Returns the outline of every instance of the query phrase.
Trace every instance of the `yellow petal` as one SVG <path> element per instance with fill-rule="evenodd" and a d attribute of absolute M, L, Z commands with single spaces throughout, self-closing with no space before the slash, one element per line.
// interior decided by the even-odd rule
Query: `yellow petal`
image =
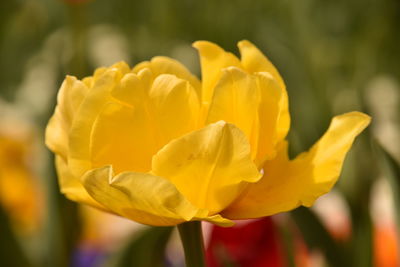
<path fill-rule="evenodd" d="M 155 122 L 158 126 L 158 130 L 160 135 L 161 146 L 165 145 L 169 141 L 195 129 L 198 124 L 199 109 L 200 109 L 199 101 L 196 93 L 192 86 L 187 81 L 177 78 L 173 75 L 164 74 L 157 77 L 154 82 L 149 93 L 149 99 L 152 109 Z"/>
<path fill-rule="evenodd" d="M 311 206 L 316 199 L 330 190 L 337 180 L 339 176 L 345 156 L 352 144 L 355 138 L 370 123 L 370 117 L 362 113 L 356 112 L 353 112 L 337 116 L 333 119 L 329 128 L 322 138 L 307 152 L 301 154 L 293 160 L 289 160 L 287 156 L 287 145 L 283 143 L 277 157 L 264 165 L 264 175 L 261 180 L 257 183 L 249 185 L 245 192 L 226 210 L 221 214 L 226 217 L 232 219 L 257 218 L 291 210 L 301 205 L 307 206 Z"/>
<path fill-rule="evenodd" d="M 199 52 L 200 58 L 202 77 L 202 101 L 208 103 L 211 101 L 213 94 L 213 90 L 222 74 L 221 69 L 231 66 L 241 67 L 240 62 L 236 56 L 231 53 L 225 51 L 217 45 L 210 42 L 204 41 L 198 41 L 192 44 Z"/>
<path fill-rule="evenodd" d="M 196 93 L 189 83 L 172 75 L 161 75 L 156 78 L 147 98 L 142 99 L 143 103 L 141 105 L 129 106 L 119 103 L 108 103 L 99 114 L 93 127 L 90 146 L 91 152 L 92 167 L 95 168 L 107 165 L 112 165 L 116 173 L 124 171 L 131 171 L 146 172 L 150 170 L 152 156 L 163 146 L 171 140 L 197 128 L 197 121 L 199 105 Z"/>
<path fill-rule="evenodd" d="M 271 74 L 278 83 L 281 88 L 286 88 L 283 80 L 278 71 L 265 55 L 255 46 L 251 42 L 244 40 L 238 43 L 239 48 L 241 56 L 241 63 L 245 70 L 251 73 L 258 72 L 267 72 Z"/>
<path fill-rule="evenodd" d="M 195 216 L 193 219 L 193 220 L 198 221 L 206 221 L 222 227 L 230 227 L 234 225 L 235 223 L 232 221 L 228 219 L 221 216 L 222 215 L 217 214 L 217 215 L 206 216 L 202 217 Z"/>
<path fill-rule="evenodd" d="M 96 69 L 92 77 L 88 77 L 83 80 L 86 83 L 90 82 L 92 87 L 100 80 L 104 79 L 104 77 L 109 71 L 113 72 L 116 78 L 119 79 L 126 74 L 130 72 L 130 69 L 128 64 L 123 61 L 121 61 L 116 63 L 109 67 L 101 67 Z"/>
<path fill-rule="evenodd" d="M 91 169 L 90 154 L 90 138 L 92 127 L 99 112 L 103 109 L 104 105 L 112 101 L 110 93 L 121 76 L 121 73 L 116 69 L 111 69 L 102 72 L 94 83 L 93 87 L 87 94 L 77 112 L 69 134 L 69 145 L 68 164 L 71 171 L 76 177 L 81 177 L 87 170 Z M 100 71 L 97 69 L 96 73 Z"/>
<path fill-rule="evenodd" d="M 290 127 L 290 117 L 288 99 L 288 95 L 286 89 L 282 89 L 282 94 L 279 113 L 277 125 L 277 137 L 278 141 L 281 141 L 285 139 L 289 131 Z"/>
<path fill-rule="evenodd" d="M 272 159 L 276 154 L 276 145 L 282 140 L 280 136 L 279 121 L 281 115 L 282 107 L 283 90 L 269 73 L 263 72 L 255 73 L 252 75 L 246 73 L 235 67 L 230 67 L 223 70 L 223 74 L 215 89 L 214 96 L 208 111 L 207 124 L 221 120 L 234 124 L 245 133 L 250 142 L 252 153 L 252 157 L 259 167 L 267 159 Z"/>
<path fill-rule="evenodd" d="M 119 84 L 118 84 L 112 89 L 111 94 L 113 97 L 126 104 L 132 106 L 141 105 L 143 102 L 148 101 L 148 95 L 151 85 L 151 79 L 152 74 L 149 69 L 144 69 L 137 74 L 131 73 L 126 74 L 121 80 Z"/>
<path fill-rule="evenodd" d="M 68 134 L 70 126 L 66 123 L 57 107 L 53 115 L 50 119 L 46 127 L 45 134 L 45 143 L 48 148 L 53 152 L 60 155 L 65 158 L 67 158 L 68 152 Z"/>
<path fill-rule="evenodd" d="M 282 78 L 277 70 L 264 54 L 256 47 L 250 42 L 246 40 L 237 43 L 241 54 L 241 63 L 244 69 L 250 73 L 259 72 L 267 72 L 271 74 L 278 84 L 283 90 L 283 94 L 281 106 L 280 114 L 277 127 L 278 127 L 278 139 L 283 140 L 286 136 L 289 130 L 290 124 L 290 116 L 288 108 L 288 98 L 286 90 L 286 87 Z"/>
<path fill-rule="evenodd" d="M 83 183 L 86 189 L 91 196 L 100 203 L 114 212 L 122 216 L 140 223 L 158 226 L 175 225 L 179 223 L 191 220 L 199 211 L 176 189 L 174 185 L 165 179 L 150 174 L 129 172 L 124 172 L 114 177 L 112 167 L 103 167 L 87 172 L 83 178 Z"/>
<path fill-rule="evenodd" d="M 172 141 L 164 147 L 153 157 L 152 172 L 156 175 L 164 177 L 173 183 L 183 195 L 185 195 L 190 202 L 200 208 L 209 210 L 211 215 L 217 213 L 231 203 L 242 190 L 246 182 L 256 182 L 261 176 L 250 157 L 250 148 L 247 138 L 239 129 L 232 125 L 222 121 L 210 125 L 200 130 L 188 134 L 178 139 Z"/>
<path fill-rule="evenodd" d="M 55 161 L 60 190 L 68 199 L 95 207 L 104 210 L 108 210 L 96 201 L 88 194 L 86 190 L 83 186 L 79 179 L 72 175 L 64 159 L 59 156 L 56 156 Z"/>
<path fill-rule="evenodd" d="M 82 81 L 88 88 L 91 88 L 93 85 L 94 80 L 93 76 L 90 76 L 83 78 Z"/>
<path fill-rule="evenodd" d="M 250 139 L 257 113 L 260 98 L 258 92 L 255 77 L 246 73 L 235 67 L 230 67 L 223 70 L 222 76 L 215 89 L 213 98 L 209 108 L 206 124 L 207 124 L 223 120 L 236 126 L 245 133 L 248 138 Z M 256 144 L 251 144 L 252 151 L 256 151 Z"/>
<path fill-rule="evenodd" d="M 82 82 L 71 76 L 67 76 L 62 85 L 57 96 L 57 106 L 54 115 L 52 116 L 46 129 L 46 144 L 53 152 L 63 156 L 66 160 L 68 153 L 68 136 L 76 111 L 82 103 L 82 101 L 89 89 Z"/>
<path fill-rule="evenodd" d="M 158 56 L 153 58 L 149 61 L 142 62 L 137 65 L 133 68 L 133 73 L 138 73 L 142 70 L 146 68 L 150 70 L 153 74 L 155 78 L 156 77 L 162 74 L 172 74 L 181 79 L 186 80 L 192 85 L 199 97 L 200 97 L 200 92 L 201 86 L 200 82 L 197 77 L 192 74 L 184 65 L 177 61 L 171 58 L 162 56 Z"/>
<path fill-rule="evenodd" d="M 258 128 L 254 129 L 259 132 L 257 132 L 256 161 L 257 165 L 260 166 L 268 159 L 273 159 L 276 155 L 276 147 L 280 140 L 281 141 L 279 125 L 280 114 L 282 107 L 283 90 L 276 82 L 270 74 L 265 72 L 255 73 L 260 96 L 260 102 L 258 110 Z"/>
<path fill-rule="evenodd" d="M 131 71 L 129 66 L 126 62 L 122 61 L 118 62 L 114 64 L 110 67 L 107 69 L 115 69 L 119 71 L 117 72 L 121 74 L 121 76 L 122 76 L 130 72 Z"/>
<path fill-rule="evenodd" d="M 158 150 L 155 141 L 155 134 L 157 134 L 153 128 L 152 122 L 148 119 L 148 116 L 144 109 L 139 108 L 137 109 L 118 103 L 108 103 L 99 114 L 93 126 L 90 144 L 91 168 L 97 168 L 106 165 L 112 165 L 116 173 L 127 171 L 132 171 L 145 172 L 150 170 L 151 162 L 151 158 Z"/>

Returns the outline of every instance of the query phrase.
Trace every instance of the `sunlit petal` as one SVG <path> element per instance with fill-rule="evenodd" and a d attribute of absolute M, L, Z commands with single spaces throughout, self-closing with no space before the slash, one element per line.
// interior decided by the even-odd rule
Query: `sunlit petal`
<path fill-rule="evenodd" d="M 122 74 L 115 69 L 111 69 L 102 73 L 100 77 L 96 79 L 92 89 L 89 91 L 77 112 L 76 117 L 70 131 L 69 138 L 69 145 L 68 164 L 73 174 L 78 177 L 82 176 L 85 172 L 91 168 L 90 155 L 90 140 L 92 128 L 96 118 L 106 104 L 112 101 L 110 93 L 115 86 L 116 80 L 120 79 Z"/>
<path fill-rule="evenodd" d="M 198 94 L 199 98 L 200 96 L 201 84 L 197 77 L 192 74 L 184 65 L 177 61 L 171 58 L 163 56 L 158 56 L 151 59 L 151 61 L 145 61 L 140 63 L 133 68 L 133 73 L 138 73 L 145 68 L 149 69 L 153 73 L 154 77 L 156 77 L 162 74 L 171 74 L 181 79 L 186 80 L 191 84 Z"/>
<path fill-rule="evenodd" d="M 83 203 L 99 208 L 103 210 L 108 210 L 96 201 L 88 194 L 86 190 L 83 186 L 79 178 L 73 176 L 68 167 L 64 159 L 60 156 L 56 156 L 55 160 L 58 179 L 61 192 L 69 199 L 75 201 Z"/>
<path fill-rule="evenodd" d="M 111 167 L 105 167 L 89 171 L 83 178 L 83 184 L 91 196 L 106 207 L 120 215 L 141 223 L 160 226 L 173 225 L 190 220 L 200 211 L 195 207 L 178 191 L 174 185 L 167 180 L 157 176 L 143 173 L 125 172 L 115 176 L 114 175 Z"/>
<path fill-rule="evenodd" d="M 353 112 L 338 116 L 333 119 L 329 128 L 320 140 L 307 152 L 301 154 L 293 160 L 289 160 L 287 156 L 287 144 L 282 143 L 280 151 L 278 155 L 275 159 L 266 162 L 264 166 L 264 175 L 258 183 L 250 184 L 247 189 L 240 198 L 236 201 L 226 210 L 222 213 L 226 218 L 235 219 L 254 218 L 266 216 L 290 210 L 302 205 L 307 206 L 311 206 L 318 197 L 328 192 L 338 179 L 346 154 L 350 148 L 355 138 L 370 122 L 370 117 L 362 113 L 356 112 Z"/>
<path fill-rule="evenodd" d="M 286 136 L 289 130 L 290 126 L 290 116 L 288 108 L 288 98 L 285 85 L 282 78 L 277 70 L 265 55 L 256 47 L 250 42 L 246 40 L 237 43 L 241 54 L 241 63 L 246 71 L 251 73 L 260 72 L 266 72 L 271 74 L 283 91 L 283 95 L 281 99 L 282 100 L 280 114 L 277 127 L 278 127 L 278 139 L 283 140 Z"/>
<path fill-rule="evenodd" d="M 125 171 L 131 171 L 146 172 L 150 170 L 152 156 L 162 147 L 171 140 L 180 136 L 196 128 L 199 109 L 199 104 L 196 93 L 189 83 L 172 75 L 163 74 L 156 78 L 146 98 L 142 98 L 142 103 L 138 103 L 134 106 L 124 105 L 123 103 L 113 102 L 107 103 L 97 117 L 92 130 L 90 147 L 92 167 L 96 168 L 106 165 L 112 165 L 116 174 Z M 138 89 L 126 87 L 127 91 Z"/>
<path fill-rule="evenodd" d="M 240 61 L 236 56 L 231 53 L 225 51 L 220 47 L 213 43 L 205 41 L 198 41 L 192 44 L 199 52 L 201 65 L 202 79 L 202 101 L 208 103 L 211 101 L 213 94 L 213 90 L 222 74 L 222 69 L 231 66 L 241 67 Z"/>
<path fill-rule="evenodd" d="M 246 182 L 256 182 L 261 176 L 250 157 L 250 147 L 245 136 L 239 129 L 232 125 L 221 121 L 210 125 L 202 129 L 188 134 L 171 142 L 158 152 L 153 158 L 152 173 L 166 178 L 174 184 L 188 199 L 192 203 L 198 207 L 209 210 L 211 214 L 215 214 L 223 209 L 233 201 L 242 190 Z"/>
<path fill-rule="evenodd" d="M 67 76 L 60 89 L 57 98 L 58 104 L 54 114 L 51 118 L 46 129 L 46 145 L 54 151 L 66 159 L 68 154 L 68 136 L 75 114 L 82 102 L 89 89 L 86 85 L 72 76 Z"/>

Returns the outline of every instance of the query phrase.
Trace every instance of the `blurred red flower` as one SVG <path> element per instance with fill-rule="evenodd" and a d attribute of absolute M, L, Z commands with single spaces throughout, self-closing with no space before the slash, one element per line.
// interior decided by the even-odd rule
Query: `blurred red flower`
<path fill-rule="evenodd" d="M 207 262 L 209 267 L 218 267 L 233 263 L 239 266 L 254 267 L 278 267 L 285 266 L 285 262 L 281 246 L 281 242 L 277 228 L 269 216 L 262 219 L 252 221 L 246 224 L 242 224 L 229 228 L 225 228 L 214 226 L 212 230 L 209 244 L 206 252 Z"/>

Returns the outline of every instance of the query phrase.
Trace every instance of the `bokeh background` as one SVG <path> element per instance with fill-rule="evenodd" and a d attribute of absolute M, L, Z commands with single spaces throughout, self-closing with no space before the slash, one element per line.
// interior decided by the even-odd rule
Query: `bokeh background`
<path fill-rule="evenodd" d="M 318 200 L 312 209 L 300 208 L 292 212 L 252 222 L 245 222 L 232 229 L 220 229 L 204 224 L 209 266 L 320 266 L 391 267 L 400 266 L 400 4 L 397 0 L 284 0 L 280 1 L 260 0 L 170 0 L 112 0 L 14 0 L 0 2 L 0 266 L 31 267 L 51 266 L 68 267 L 183 266 L 182 250 L 175 230 L 171 228 L 150 228 L 68 201 L 59 192 L 51 154 L 44 146 L 44 128 L 54 108 L 58 89 L 67 73 L 81 78 L 91 74 L 96 67 L 110 65 L 123 59 L 132 65 L 157 55 L 170 56 L 179 60 L 200 78 L 199 61 L 191 43 L 202 39 L 212 41 L 237 54 L 236 42 L 245 39 L 252 41 L 265 53 L 279 70 L 288 87 L 292 124 L 289 139 L 291 144 L 290 151 L 293 156 L 309 148 L 325 131 L 332 116 L 352 110 L 364 111 L 372 116 L 374 122 L 357 140 L 346 160 L 340 181 L 332 192 Z"/>

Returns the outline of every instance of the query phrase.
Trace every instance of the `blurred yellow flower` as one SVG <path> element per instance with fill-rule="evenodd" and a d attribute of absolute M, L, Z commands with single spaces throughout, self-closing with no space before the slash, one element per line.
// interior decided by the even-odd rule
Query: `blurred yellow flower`
<path fill-rule="evenodd" d="M 18 233 L 23 234 L 28 234 L 35 230 L 37 230 L 40 224 L 43 207 L 43 193 L 40 188 L 39 183 L 30 164 L 33 153 L 32 149 L 33 143 L 31 134 L 26 132 L 21 124 L 15 123 L 11 124 L 2 122 L 0 126 L 0 204 L 4 210 L 10 217 L 13 226 Z M 11 134 L 6 128 L 14 128 Z"/>
<path fill-rule="evenodd" d="M 345 155 L 350 148 L 355 138 L 370 122 L 370 117 L 357 111 L 334 117 L 326 133 L 311 149 L 292 160 L 288 160 L 286 136 L 290 125 L 287 94 L 284 83 L 278 72 L 270 62 L 254 45 L 247 41 L 239 42 L 241 60 L 211 42 L 200 41 L 193 44 L 200 54 L 202 74 L 201 82 L 180 63 L 167 57 L 155 57 L 151 61 L 138 64 L 132 69 L 122 61 L 108 68 L 98 68 L 93 76 L 78 80 L 70 75 L 66 78 L 58 94 L 58 104 L 46 130 L 46 144 L 56 155 L 56 163 L 62 192 L 70 199 L 91 205 L 141 223 L 152 225 L 174 225 L 191 220 L 205 220 L 219 225 L 228 226 L 233 224 L 232 219 L 256 218 L 290 210 L 302 205 L 309 206 L 321 195 L 329 191 L 339 176 Z"/>

